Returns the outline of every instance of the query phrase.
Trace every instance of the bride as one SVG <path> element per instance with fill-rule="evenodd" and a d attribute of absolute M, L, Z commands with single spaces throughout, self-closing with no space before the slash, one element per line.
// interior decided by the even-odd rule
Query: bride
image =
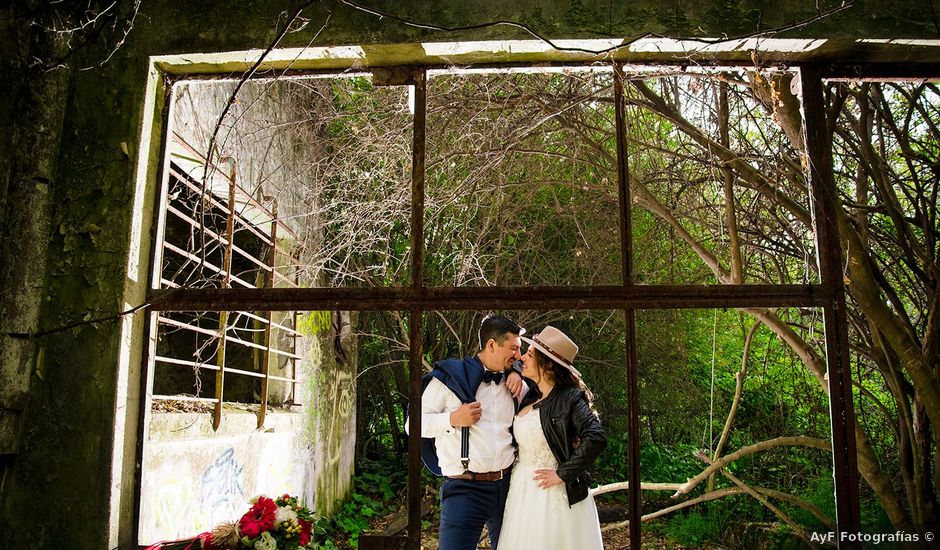
<path fill-rule="evenodd" d="M 603 548 L 596 506 L 588 488 L 591 479 L 587 471 L 606 445 L 606 437 L 591 404 L 592 395 L 581 379 L 580 374 L 572 364 L 579 348 L 561 330 L 547 326 L 531 339 L 522 337 L 530 346 L 523 357 L 523 376 L 529 379 L 530 388 L 513 423 L 513 432 L 519 448 L 518 459 L 513 469 L 498 546 L 498 550 L 532 549 L 549 550 L 590 550 Z"/>

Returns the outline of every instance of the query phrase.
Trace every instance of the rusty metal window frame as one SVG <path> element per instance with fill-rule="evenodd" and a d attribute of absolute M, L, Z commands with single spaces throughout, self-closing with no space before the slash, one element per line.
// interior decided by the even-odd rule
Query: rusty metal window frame
<path fill-rule="evenodd" d="M 203 200 L 206 206 L 225 213 L 226 219 L 224 234 L 205 227 L 195 214 L 190 215 L 169 192 L 173 184 L 186 190 L 186 194 L 198 197 L 204 192 L 200 182 L 174 161 L 166 161 L 164 183 L 158 199 L 158 225 L 154 255 L 153 284 L 155 291 L 185 289 L 166 270 L 165 256 L 173 255 L 209 273 L 209 277 L 227 289 L 233 289 L 234 283 L 247 290 L 260 288 L 233 273 L 232 263 L 236 254 L 260 270 L 264 288 L 298 288 L 297 278 L 285 275 L 278 270 L 278 258 L 286 258 L 291 266 L 299 262 L 278 244 L 278 234 L 285 233 L 296 237 L 291 228 L 278 219 L 276 199 L 268 209 L 238 184 L 235 164 L 227 174 L 219 165 L 207 166 L 206 159 L 180 136 L 174 133 L 169 139 L 208 169 L 212 177 L 217 177 L 226 183 L 228 194 L 224 198 L 209 190 Z M 160 394 L 148 391 L 148 410 L 153 402 L 186 401 L 211 404 L 213 408 L 213 429 L 218 429 L 222 421 L 224 404 L 235 403 L 224 396 L 225 376 L 260 378 L 260 398 L 249 405 L 258 405 L 257 428 L 264 426 L 267 409 L 269 381 L 278 381 L 289 384 L 290 401 L 295 401 L 297 385 L 300 381 L 297 348 L 298 333 L 296 310 L 291 317 L 289 326 L 274 321 L 271 310 L 264 311 L 263 315 L 255 315 L 253 308 L 239 311 L 207 310 L 210 315 L 217 312 L 217 329 L 209 329 L 159 313 L 155 315 L 147 364 L 148 381 L 154 382 L 157 363 L 188 369 L 191 375 L 199 376 L 202 370 L 215 372 L 212 397 Z M 189 360 L 159 355 L 156 341 L 164 329 L 187 331 L 215 339 L 214 361 Z M 223 249 L 223 265 L 216 265 L 167 240 L 165 231 L 168 218 L 191 227 L 194 232 L 202 230 L 208 243 L 217 245 Z M 261 350 L 261 372 L 228 366 L 226 350 L 231 344 Z M 244 318 L 263 325 L 262 343 L 253 342 L 230 334 L 234 326 L 232 319 Z M 234 237 L 236 231 L 246 231 L 268 255 L 267 261 L 236 245 Z M 280 376 L 269 373 L 272 355 L 286 357 L 290 367 L 290 377 Z M 235 207 L 240 203 L 249 205 L 267 219 L 267 223 L 254 223 Z M 289 336 L 289 349 L 280 348 L 272 336 L 274 329 Z"/>
<path fill-rule="evenodd" d="M 411 241 L 413 253 L 411 286 L 394 288 L 204 289 L 173 288 L 152 291 L 150 311 L 265 311 L 300 310 L 409 311 L 411 342 L 421 342 L 423 313 L 439 309 L 466 310 L 503 308 L 528 309 L 622 309 L 626 316 L 626 381 L 629 399 L 628 496 L 631 546 L 639 548 L 641 537 L 640 520 L 642 503 L 639 488 L 639 424 L 634 312 L 638 309 L 776 307 L 810 307 L 823 308 L 829 390 L 837 532 L 858 532 L 860 528 L 859 493 L 844 284 L 841 274 L 842 257 L 836 220 L 836 192 L 831 148 L 827 147 L 823 81 L 827 79 L 918 80 L 940 76 L 940 65 L 931 62 L 919 65 L 798 62 L 789 67 L 797 70 L 804 100 L 803 119 L 807 145 L 807 167 L 820 276 L 819 284 L 793 285 L 635 285 L 632 280 L 632 229 L 630 223 L 630 185 L 627 168 L 623 92 L 623 64 L 610 61 L 615 73 L 615 86 L 618 176 L 623 277 L 622 285 L 546 287 L 425 287 L 423 279 L 425 132 L 428 70 L 447 71 L 447 66 L 372 68 L 376 77 L 380 72 L 390 85 L 412 85 L 415 90 L 413 151 Z M 361 537 L 361 548 L 421 548 L 421 504 L 420 415 L 412 415 L 409 424 L 408 489 L 408 535 L 397 537 Z M 410 402 L 421 404 L 421 345 L 410 348 Z M 532 63 L 480 64 L 480 68 L 541 67 L 560 65 Z M 860 542 L 839 541 L 839 548 L 857 548 Z M 569 64 L 578 67 L 597 65 L 596 61 Z"/>

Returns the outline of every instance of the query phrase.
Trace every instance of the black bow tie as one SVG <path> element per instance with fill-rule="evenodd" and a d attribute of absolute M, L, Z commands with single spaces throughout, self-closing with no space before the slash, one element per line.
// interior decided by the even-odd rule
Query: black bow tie
<path fill-rule="evenodd" d="M 483 375 L 483 383 L 494 383 L 498 384 L 502 381 L 504 374 L 503 372 L 493 372 L 485 369 Z"/>

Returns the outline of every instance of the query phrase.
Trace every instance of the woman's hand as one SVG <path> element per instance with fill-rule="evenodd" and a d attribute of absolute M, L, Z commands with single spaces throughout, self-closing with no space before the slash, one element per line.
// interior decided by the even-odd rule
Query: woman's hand
<path fill-rule="evenodd" d="M 538 487 L 546 489 L 559 484 L 563 482 L 554 469 L 537 469 L 533 477 L 538 483 Z"/>

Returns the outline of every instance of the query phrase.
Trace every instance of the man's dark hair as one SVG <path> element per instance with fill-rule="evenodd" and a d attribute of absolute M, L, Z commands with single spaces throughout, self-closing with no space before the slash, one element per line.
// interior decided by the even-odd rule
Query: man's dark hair
<path fill-rule="evenodd" d="M 482 350 L 487 342 L 492 339 L 498 344 L 502 344 L 507 338 L 507 333 L 511 333 L 517 336 L 523 332 L 522 328 L 515 322 L 507 317 L 499 315 L 490 315 L 483 319 L 479 332 L 479 349 Z"/>

